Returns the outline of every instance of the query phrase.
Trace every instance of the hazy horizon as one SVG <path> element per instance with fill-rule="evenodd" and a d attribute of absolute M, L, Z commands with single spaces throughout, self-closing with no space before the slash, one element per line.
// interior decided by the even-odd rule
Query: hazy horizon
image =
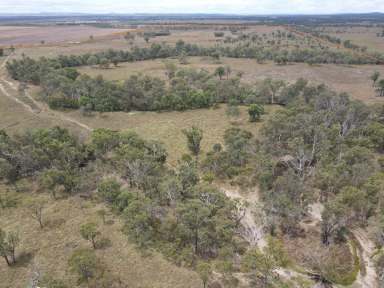
<path fill-rule="evenodd" d="M 43 13 L 69 14 L 73 13 L 92 14 L 217 14 L 260 15 L 289 15 L 306 14 L 310 15 L 317 14 L 336 14 L 363 13 L 384 12 L 384 0 L 374 0 L 369 2 L 354 0 L 326 0 L 322 1 L 312 0 L 261 0 L 257 1 L 251 0 L 239 0 L 235 2 L 231 0 L 196 0 L 192 2 L 172 0 L 163 0 L 160 4 L 157 0 L 127 1 L 115 1 L 112 3 L 106 0 L 83 0 L 79 5 L 79 1 L 71 0 L 29 0 L 28 2 L 23 0 L 2 0 L 0 4 L 0 14 L 36 14 Z"/>

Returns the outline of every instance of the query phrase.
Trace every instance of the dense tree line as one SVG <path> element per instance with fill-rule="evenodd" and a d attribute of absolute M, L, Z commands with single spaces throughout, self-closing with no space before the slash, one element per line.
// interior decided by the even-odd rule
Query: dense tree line
<path fill-rule="evenodd" d="M 150 111 L 173 110 L 183 110 L 209 107 L 216 103 L 235 102 L 239 104 L 252 104 L 259 103 L 284 104 L 307 82 L 301 79 L 294 84 L 290 85 L 282 81 L 267 79 L 254 85 L 248 85 L 241 82 L 239 77 L 229 77 L 231 71 L 230 67 L 219 67 L 213 75 L 203 70 L 183 69 L 178 70 L 171 65 L 166 63 L 166 73 L 168 77 L 167 81 L 154 77 L 139 75 L 130 76 L 124 83 L 117 83 L 105 80 L 101 76 L 94 78 L 84 75 L 79 75 L 74 68 L 55 68 L 52 62 L 46 59 L 38 61 L 25 57 L 22 59 L 9 65 L 9 70 L 12 76 L 21 81 L 29 81 L 42 87 L 42 98 L 52 109 L 69 108 L 80 108 L 86 111 L 124 111 L 139 110 Z"/>
<path fill-rule="evenodd" d="M 217 55 L 225 57 L 242 58 L 252 58 L 261 61 L 265 61 L 270 60 L 278 63 L 295 62 L 318 63 L 351 64 L 380 64 L 384 62 L 383 56 L 379 54 L 366 54 L 358 55 L 345 51 L 341 51 L 326 49 L 309 48 L 305 49 L 298 48 L 294 49 L 277 49 L 259 46 L 246 41 L 235 46 L 229 46 L 219 45 L 212 47 L 202 47 L 195 44 L 188 44 L 181 40 L 174 46 L 154 43 L 148 48 L 141 48 L 135 47 L 129 51 L 110 49 L 106 51 L 93 54 L 89 53 L 82 55 L 61 55 L 55 58 L 47 58 L 43 57 L 38 60 L 34 60 L 27 57 L 9 62 L 7 66 L 8 71 L 13 78 L 22 81 L 30 81 L 39 83 L 42 70 L 75 67 L 87 65 L 101 65 L 104 63 L 112 63 L 116 65 L 121 62 L 127 62 L 140 61 L 152 59 L 163 59 L 171 57 L 178 57 L 182 54 L 189 56 L 213 56 Z"/>

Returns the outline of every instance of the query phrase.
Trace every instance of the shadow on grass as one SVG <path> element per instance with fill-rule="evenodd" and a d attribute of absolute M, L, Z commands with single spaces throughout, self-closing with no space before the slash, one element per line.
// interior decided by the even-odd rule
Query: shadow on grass
<path fill-rule="evenodd" d="M 12 265 L 12 267 L 18 268 L 16 267 L 24 267 L 28 266 L 32 259 L 33 259 L 34 255 L 34 253 L 30 252 L 23 252 L 17 256 L 16 261 L 17 262 Z"/>

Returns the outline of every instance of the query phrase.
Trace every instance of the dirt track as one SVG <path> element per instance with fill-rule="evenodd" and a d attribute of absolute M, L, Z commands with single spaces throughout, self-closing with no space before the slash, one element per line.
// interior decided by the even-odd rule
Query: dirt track
<path fill-rule="evenodd" d="M 51 110 L 48 106 L 35 100 L 29 93 L 28 91 L 25 91 L 25 98 L 29 101 L 25 101 L 22 97 L 18 97 L 19 93 L 17 86 L 12 82 L 6 79 L 5 73 L 3 71 L 7 62 L 11 58 L 8 56 L 3 62 L 0 66 L 0 92 L 5 96 L 11 99 L 17 103 L 23 106 L 25 109 L 34 114 L 44 113 L 48 116 L 72 123 L 88 131 L 94 130 L 89 126 L 70 117 L 63 115 L 63 113 Z M 9 90 L 13 90 L 10 93 Z"/>

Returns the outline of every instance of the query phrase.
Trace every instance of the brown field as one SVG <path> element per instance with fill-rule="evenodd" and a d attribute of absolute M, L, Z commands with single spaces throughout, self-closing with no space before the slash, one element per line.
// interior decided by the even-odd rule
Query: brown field
<path fill-rule="evenodd" d="M 73 197 L 66 199 L 53 200 L 48 198 L 46 194 L 31 194 L 31 188 L 27 188 L 26 192 L 17 193 L 19 201 L 17 208 L 12 208 L 1 210 L 0 225 L 2 229 L 20 232 L 21 244 L 17 250 L 18 264 L 12 268 L 8 268 L 4 260 L 0 260 L 0 287 L 7 288 L 22 288 L 27 287 L 34 272 L 39 272 L 42 278 L 47 275 L 55 278 L 64 280 L 71 287 L 78 287 L 76 276 L 68 270 L 68 260 L 74 250 L 78 248 L 90 248 L 90 243 L 80 237 L 79 227 L 88 221 L 97 222 L 101 233 L 100 239 L 107 238 L 112 244 L 105 248 L 96 250 L 97 256 L 106 268 L 111 271 L 112 275 L 133 288 L 198 288 L 202 285 L 197 274 L 189 270 L 178 267 L 167 261 L 156 252 L 148 252 L 144 255 L 136 249 L 134 245 L 128 241 L 125 235 L 121 233 L 122 224 L 120 218 L 111 214 L 106 218 L 108 224 L 103 225 L 101 219 L 97 216 L 96 211 L 104 207 L 99 204 Z M 30 215 L 26 202 L 31 198 L 45 198 L 48 202 L 44 211 L 45 228 L 41 230 L 38 224 Z M 0 196 L 7 193 L 4 186 L 0 186 Z"/>
<path fill-rule="evenodd" d="M 0 26 L 0 46 L 20 45 L 37 44 L 43 41 L 48 44 L 88 40 L 91 34 L 95 37 L 102 37 L 121 32 L 127 31 L 127 29 L 119 29 L 99 28 L 85 25 L 67 26 Z"/>
<path fill-rule="evenodd" d="M 384 76 L 384 66 L 380 65 L 358 65 L 353 66 L 347 65 L 316 65 L 310 66 L 304 63 L 285 65 L 279 65 L 272 63 L 258 64 L 254 59 L 244 59 L 222 58 L 220 64 L 215 63 L 210 59 L 198 57 L 189 57 L 189 65 L 177 65 L 180 67 L 192 67 L 196 69 L 205 69 L 212 72 L 219 66 L 224 65 L 229 65 L 232 69 L 233 76 L 240 71 L 244 72 L 243 80 L 250 83 L 270 77 L 276 79 L 281 79 L 292 82 L 301 77 L 315 83 L 324 83 L 339 92 L 347 92 L 355 98 L 370 103 L 384 103 L 384 98 L 377 97 L 371 81 L 369 78 L 374 71 L 378 71 Z M 122 63 L 118 68 L 102 69 L 95 67 L 83 67 L 78 70 L 82 73 L 85 73 L 93 77 L 101 74 L 105 78 L 111 80 L 123 80 L 133 74 L 138 73 L 148 74 L 154 76 L 160 77 L 165 79 L 164 67 L 163 60 L 150 60 L 137 63 Z M 177 64 L 178 60 L 172 60 Z"/>
<path fill-rule="evenodd" d="M 154 43 L 166 43 L 170 45 L 174 45 L 180 39 L 188 43 L 192 43 L 205 46 L 211 46 L 224 39 L 226 35 L 231 35 L 231 32 L 225 31 L 225 36 L 219 39 L 214 37 L 214 29 L 205 29 L 189 30 L 185 31 L 181 30 L 170 30 L 171 35 L 167 36 L 161 36 L 150 39 L 149 43 L 145 42 L 144 38 L 137 35 L 133 41 L 128 41 L 123 38 L 124 31 L 132 31 L 129 29 L 114 29 L 98 28 L 87 26 L 69 26 L 75 32 L 78 27 L 83 27 L 83 31 L 74 33 L 83 35 L 75 44 L 73 39 L 64 41 L 61 35 L 57 35 L 59 41 L 50 45 L 46 39 L 38 38 L 33 40 L 36 45 L 23 45 L 17 48 L 15 55 L 19 57 L 23 54 L 33 58 L 37 58 L 42 56 L 49 57 L 54 57 L 61 54 L 66 55 L 72 54 L 77 55 L 87 53 L 93 53 L 107 50 L 108 49 L 128 50 L 135 46 L 142 47 L 147 47 Z M 278 26 L 254 25 L 243 31 L 247 33 L 254 32 L 261 34 L 285 29 L 284 27 Z M 138 30 L 142 32 L 156 30 L 153 27 L 145 28 Z M 97 29 L 105 34 L 98 35 L 95 33 L 91 33 L 92 29 Z M 90 34 L 95 36 L 94 41 L 89 41 Z M 2 29 L 7 30 L 7 26 L 0 26 L 0 34 Z M 41 45 L 40 40 L 46 40 L 47 44 Z M 46 27 L 43 29 L 56 29 L 56 27 Z M 25 29 L 35 29 L 40 27 L 28 27 Z M 0 47 L 2 45 L 0 36 Z M 7 43 L 10 45 L 15 43 Z"/>

